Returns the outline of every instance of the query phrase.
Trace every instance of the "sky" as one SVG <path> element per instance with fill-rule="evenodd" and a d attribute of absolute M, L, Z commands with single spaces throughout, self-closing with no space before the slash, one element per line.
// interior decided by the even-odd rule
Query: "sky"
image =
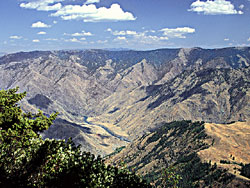
<path fill-rule="evenodd" d="M 212 48 L 218 48 L 234 46 L 250 46 L 250 0 L 0 0 L 0 52 L 10 53 L 21 51 L 46 50 L 90 49 L 123 48 L 138 50 L 146 50 L 164 48 L 189 48 L 193 47 Z"/>

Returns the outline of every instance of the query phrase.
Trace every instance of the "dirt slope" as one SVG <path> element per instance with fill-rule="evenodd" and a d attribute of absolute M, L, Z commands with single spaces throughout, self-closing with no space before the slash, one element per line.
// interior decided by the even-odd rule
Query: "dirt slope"
<path fill-rule="evenodd" d="M 250 122 L 237 122 L 230 124 L 222 124 L 206 123 L 205 126 L 206 133 L 212 138 L 209 142 L 212 142 L 212 146 L 207 149 L 198 152 L 198 156 L 199 155 L 203 161 L 210 161 L 217 164 L 219 166 L 228 169 L 232 174 L 239 175 L 239 169 L 241 168 L 239 164 L 241 163 L 245 164 L 250 163 Z M 229 163 L 231 164 L 224 164 Z"/>

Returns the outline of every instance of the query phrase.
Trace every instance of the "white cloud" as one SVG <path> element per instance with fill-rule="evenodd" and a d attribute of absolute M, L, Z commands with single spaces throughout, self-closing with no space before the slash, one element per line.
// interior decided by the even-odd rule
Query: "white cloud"
<path fill-rule="evenodd" d="M 75 37 L 80 36 L 92 36 L 94 35 L 90 32 L 85 32 L 84 30 L 80 33 L 74 33 L 70 35 L 73 36 L 77 36 Z"/>
<path fill-rule="evenodd" d="M 168 38 L 167 36 L 147 35 L 148 32 L 146 31 L 142 32 L 135 32 L 137 33 L 131 32 L 134 34 L 130 35 L 126 33 L 128 32 L 125 32 L 127 37 L 123 36 L 117 36 L 119 37 L 115 38 L 115 41 L 123 41 L 127 42 L 131 41 L 131 43 L 137 43 L 150 44 L 154 44 L 164 41 L 168 40 Z"/>
<path fill-rule="evenodd" d="M 115 31 L 111 33 L 114 35 L 126 35 L 126 31 Z"/>
<path fill-rule="evenodd" d="M 112 40 L 115 42 L 117 42 L 121 44 L 122 43 L 128 43 L 128 41 L 126 37 L 124 36 L 118 36 Z"/>
<path fill-rule="evenodd" d="M 50 25 L 48 25 L 40 21 L 33 23 L 31 27 L 34 28 L 48 28 L 52 26 Z"/>
<path fill-rule="evenodd" d="M 78 32 L 71 34 L 65 33 L 62 35 L 67 36 L 71 36 L 75 38 L 76 37 L 83 37 L 79 40 L 86 40 L 86 38 L 84 37 L 92 36 L 94 35 L 90 32 L 87 32 L 83 30 L 83 31 L 79 33 L 80 32 Z"/>
<path fill-rule="evenodd" d="M 65 0 L 37 0 L 39 1 L 34 1 L 26 3 L 21 3 L 20 6 L 22 8 L 31 9 L 35 9 L 39 11 L 54 11 L 58 10 L 62 8 L 62 4 L 57 2 L 61 2 Z M 55 3 L 57 4 L 54 4 Z"/>
<path fill-rule="evenodd" d="M 21 2 L 20 7 L 28 9 L 34 9 L 38 11 L 55 11 L 57 12 L 51 14 L 51 16 L 60 17 L 64 20 L 70 20 L 81 19 L 85 22 L 93 22 L 114 21 L 120 21 L 133 20 L 137 19 L 133 16 L 133 14 L 129 12 L 125 12 L 120 6 L 120 5 L 116 3 L 111 5 L 110 8 L 102 7 L 97 8 L 93 3 L 98 3 L 101 1 L 99 0 L 87 0 L 82 6 L 78 5 L 66 5 L 64 6 L 60 3 L 58 2 L 62 2 L 65 0 L 38 0 L 29 2 L 22 3 Z"/>
<path fill-rule="evenodd" d="M 158 39 L 163 40 L 168 40 L 168 37 L 161 37 Z"/>
<path fill-rule="evenodd" d="M 75 34 L 71 34 L 71 36 L 77 36 L 75 37 L 80 36 L 85 36 L 81 33 L 73 33 Z"/>
<path fill-rule="evenodd" d="M 144 32 L 149 32 L 153 33 L 157 32 L 154 30 L 148 30 Z"/>
<path fill-rule="evenodd" d="M 33 39 L 35 40 L 32 40 L 32 42 L 37 43 L 41 41 L 37 39 Z"/>
<path fill-rule="evenodd" d="M 140 31 L 125 30 L 117 31 L 119 30 L 114 31 L 110 28 L 106 29 L 107 33 L 108 32 L 115 37 L 113 41 L 121 43 L 134 44 L 153 45 L 158 45 L 156 46 L 170 44 L 169 42 L 169 38 L 186 38 L 186 35 L 189 34 L 195 33 L 195 29 L 194 28 L 186 27 L 179 27 L 177 28 L 164 28 L 160 30 L 156 31 L 157 30 L 150 30 Z"/>
<path fill-rule="evenodd" d="M 247 41 L 250 41 L 250 37 L 249 37 Z"/>
<path fill-rule="evenodd" d="M 101 1 L 99 0 L 88 0 L 84 3 L 87 4 L 99 3 Z"/>
<path fill-rule="evenodd" d="M 106 31 L 110 32 L 111 34 L 116 36 L 123 35 L 135 35 L 138 33 L 135 31 L 128 30 L 122 31 L 112 31 L 111 27 L 110 29 L 109 27 Z"/>
<path fill-rule="evenodd" d="M 229 41 L 229 39 L 227 38 L 225 38 L 224 41 Z"/>
<path fill-rule="evenodd" d="M 62 19 L 66 20 L 70 20 L 81 19 L 85 22 L 94 22 L 113 21 L 119 21 L 134 20 L 136 19 L 133 15 L 132 13 L 123 11 L 119 4 L 113 4 L 109 7 L 111 8 L 102 7 L 98 8 L 93 4 L 87 5 L 85 4 L 81 6 L 79 5 L 67 5 L 63 7 L 59 10 L 51 15 L 56 17 L 60 16 Z"/>
<path fill-rule="evenodd" d="M 57 24 L 57 21 L 53 21 L 53 24 Z"/>
<path fill-rule="evenodd" d="M 79 41 L 78 39 L 74 37 L 75 38 L 67 39 L 61 39 L 64 40 L 66 42 L 80 43 L 83 43 L 81 44 L 86 43 L 84 39 L 86 38 L 81 38 Z"/>
<path fill-rule="evenodd" d="M 112 32 L 112 30 L 113 29 L 109 28 L 105 31 Z"/>
<path fill-rule="evenodd" d="M 181 27 L 177 28 L 166 28 L 159 30 L 162 31 L 164 36 L 166 36 L 170 38 L 186 38 L 185 34 L 195 33 L 195 29 L 194 28 L 186 27 Z"/>
<path fill-rule="evenodd" d="M 239 12 L 237 13 L 241 15 L 245 13 L 244 12 L 240 10 L 241 11 L 237 11 Z"/>
<path fill-rule="evenodd" d="M 127 35 L 136 35 L 137 34 L 136 31 L 132 31 L 128 30 L 126 32 Z"/>
<path fill-rule="evenodd" d="M 104 44 L 108 42 L 108 40 L 103 40 L 105 41 L 99 40 L 98 39 L 97 43 L 102 44 Z"/>
<path fill-rule="evenodd" d="M 43 31 L 41 31 L 36 34 L 41 35 L 45 35 L 47 33 Z"/>
<path fill-rule="evenodd" d="M 69 40 L 69 41 L 74 42 L 79 42 L 78 39 L 74 38 L 70 39 Z"/>
<path fill-rule="evenodd" d="M 211 1 L 213 0 L 208 0 L 205 2 L 198 0 L 197 0 L 191 4 L 191 8 L 187 10 L 190 11 L 200 13 L 202 13 L 206 15 L 212 15 L 229 14 L 243 14 L 243 12 L 241 11 L 237 11 L 234 7 L 234 6 L 230 1 L 222 0 L 217 0 Z"/>
<path fill-rule="evenodd" d="M 11 36 L 8 38 L 13 39 L 21 39 L 22 37 L 23 36 L 19 36 L 13 35 L 15 36 Z"/>
<path fill-rule="evenodd" d="M 119 36 L 115 39 L 118 40 L 126 40 L 126 37 L 122 36 L 123 37 Z"/>
<path fill-rule="evenodd" d="M 242 3 L 239 7 L 239 9 L 243 9 L 245 7 Z"/>
<path fill-rule="evenodd" d="M 134 37 L 135 41 L 137 41 L 144 44 L 153 44 L 161 42 L 159 41 L 164 41 L 168 40 L 168 37 L 166 36 L 162 36 L 150 35 L 146 35 L 146 32 L 141 32 L 143 33 L 139 33 Z"/>

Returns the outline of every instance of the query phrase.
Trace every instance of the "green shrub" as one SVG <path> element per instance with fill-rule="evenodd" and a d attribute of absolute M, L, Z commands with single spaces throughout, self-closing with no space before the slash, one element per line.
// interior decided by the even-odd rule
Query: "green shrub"
<path fill-rule="evenodd" d="M 58 113 L 55 113 L 47 117 L 40 111 L 36 114 L 24 113 L 18 103 L 22 99 L 25 97 L 26 93 L 17 93 L 18 88 L 7 90 L 0 90 L 0 187 L 88 187 L 137 187 L 151 187 L 139 177 L 125 168 L 119 168 L 105 165 L 104 161 L 100 157 L 96 157 L 92 154 L 87 152 L 81 152 L 80 146 L 76 147 L 72 141 L 57 140 L 51 139 L 42 140 L 38 132 L 48 129 L 55 119 Z"/>
<path fill-rule="evenodd" d="M 243 165 L 241 169 L 241 174 L 240 172 L 241 175 L 246 177 L 250 179 L 250 162 L 249 164 Z"/>

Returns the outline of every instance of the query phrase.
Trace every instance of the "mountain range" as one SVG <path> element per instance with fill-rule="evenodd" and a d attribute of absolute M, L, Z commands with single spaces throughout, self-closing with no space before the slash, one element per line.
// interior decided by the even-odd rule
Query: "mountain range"
<path fill-rule="evenodd" d="M 119 147 L 127 145 L 133 140 L 162 125 L 162 123 L 178 120 L 184 120 L 203 121 L 213 123 L 226 123 L 234 121 L 249 121 L 250 113 L 249 94 L 250 78 L 249 70 L 250 58 L 250 47 L 242 48 L 204 49 L 200 48 L 160 49 L 149 51 L 142 51 L 124 50 L 120 51 L 98 50 L 75 50 L 22 52 L 0 56 L 0 89 L 7 89 L 19 86 L 21 91 L 27 91 L 27 96 L 22 102 L 23 109 L 34 112 L 41 108 L 46 115 L 56 111 L 60 113 L 58 118 L 53 126 L 46 132 L 41 134 L 45 137 L 66 139 L 71 136 L 74 142 L 81 144 L 83 149 L 101 155 L 107 155 Z"/>

